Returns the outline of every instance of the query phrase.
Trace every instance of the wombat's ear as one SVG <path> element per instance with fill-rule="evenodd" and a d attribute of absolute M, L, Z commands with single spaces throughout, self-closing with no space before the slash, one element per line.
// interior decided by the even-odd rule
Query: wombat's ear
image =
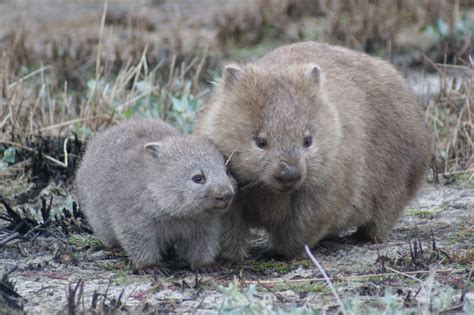
<path fill-rule="evenodd" d="M 305 75 L 307 79 L 315 81 L 316 83 L 320 83 L 321 79 L 321 71 L 320 67 L 316 64 L 309 64 L 306 69 L 305 74 Z"/>
<path fill-rule="evenodd" d="M 145 152 L 153 156 L 154 157 L 159 158 L 160 152 L 160 142 L 152 142 L 144 144 Z"/>
<path fill-rule="evenodd" d="M 224 66 L 224 86 L 229 87 L 240 80 L 242 76 L 244 71 L 239 65 L 235 64 L 229 64 Z"/>

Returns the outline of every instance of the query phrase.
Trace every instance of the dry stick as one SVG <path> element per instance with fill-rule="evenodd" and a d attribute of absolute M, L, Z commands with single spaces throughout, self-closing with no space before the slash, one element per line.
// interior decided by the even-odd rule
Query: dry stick
<path fill-rule="evenodd" d="M 231 159 L 236 151 L 238 149 L 234 149 L 227 160 L 225 162 L 225 166 L 226 166 L 230 163 Z"/>
<path fill-rule="evenodd" d="M 423 286 L 424 285 L 423 281 L 415 277 L 403 272 L 397 270 L 390 267 L 387 267 L 385 268 L 395 273 L 402 275 L 406 277 L 414 280 L 418 282 Z"/>
<path fill-rule="evenodd" d="M 469 284 L 473 274 L 474 268 L 474 263 L 472 263 L 472 266 L 467 278 L 467 280 L 462 290 L 461 299 L 460 297 L 460 302 L 464 302 L 465 296 L 468 290 L 468 284 Z"/>
<path fill-rule="evenodd" d="M 64 158 L 64 162 L 62 162 L 46 154 L 42 154 L 42 158 L 43 157 L 48 160 L 61 166 L 62 167 L 67 168 L 68 166 L 68 157 L 67 148 L 68 138 L 66 138 L 64 142 L 64 144 L 63 148 L 65 157 Z M 31 152 L 35 153 L 38 151 L 36 150 L 31 148 L 14 142 L 6 141 L 0 141 L 0 143 L 1 143 L 14 146 L 25 150 Z"/>
<path fill-rule="evenodd" d="M 0 129 L 3 129 L 3 127 L 10 118 L 11 116 L 11 112 L 9 112 L 6 116 L 2 122 L 0 122 Z"/>
<path fill-rule="evenodd" d="M 100 62 L 102 46 L 103 31 L 104 31 L 106 15 L 107 11 L 108 4 L 108 0 L 106 0 L 104 6 L 103 14 L 102 15 L 100 29 L 99 38 L 98 49 L 96 59 L 95 79 L 96 81 L 99 79 L 100 73 Z"/>
<path fill-rule="evenodd" d="M 194 92 L 196 92 L 196 90 L 198 86 L 199 77 L 201 73 L 206 60 L 207 54 L 208 54 L 209 44 L 206 44 L 201 61 L 198 66 L 196 70 L 196 72 L 192 81 L 193 81 L 193 86 Z M 197 93 L 193 93 L 195 94 Z"/>
<path fill-rule="evenodd" d="M 7 87 L 12 88 L 16 85 L 23 82 L 24 81 L 37 74 L 42 72 L 47 69 L 50 68 L 50 65 L 46 65 L 48 66 L 44 66 L 32 72 L 31 72 L 23 77 L 12 83 Z"/>
<path fill-rule="evenodd" d="M 309 248 L 307 244 L 304 247 L 307 254 L 311 260 L 319 270 L 320 272 L 323 276 L 329 286 L 339 305 L 341 312 L 343 315 L 347 315 L 348 314 L 344 307 L 344 306 L 336 290 L 325 271 L 324 270 L 315 257 L 314 257 Z"/>
<path fill-rule="evenodd" d="M 369 274 L 365 275 L 361 275 L 342 277 L 329 277 L 330 280 L 343 281 L 353 281 L 365 279 L 369 278 L 378 277 L 396 276 L 401 274 L 394 272 L 388 272 L 390 273 Z M 287 283 L 317 282 L 326 281 L 326 278 L 309 278 L 307 279 L 299 279 L 289 280 L 285 279 L 271 280 L 261 280 L 260 282 L 268 284 Z M 465 272 L 467 269 L 438 269 L 433 272 L 440 273 L 456 273 Z M 410 275 L 417 274 L 426 274 L 430 272 L 430 271 L 425 270 L 416 271 L 404 272 L 405 275 L 410 274 Z M 258 284 L 257 281 L 248 280 L 243 282 L 245 284 Z"/>
<path fill-rule="evenodd" d="M 287 302 L 285 298 L 280 294 L 277 292 L 276 292 L 270 288 L 266 285 L 258 281 L 258 284 L 274 295 L 277 299 L 279 301 L 284 304 L 285 303 Z"/>
<path fill-rule="evenodd" d="M 0 246 L 6 245 L 6 244 L 12 240 L 13 240 L 19 237 L 20 235 L 19 231 L 14 233 L 5 238 L 4 240 L 0 241 Z"/>
<path fill-rule="evenodd" d="M 103 118 L 108 118 L 104 116 L 95 116 L 93 117 L 79 118 L 67 121 L 53 125 L 39 129 L 41 130 L 38 131 L 42 132 L 53 129 L 58 128 L 59 128 L 72 124 L 85 121 L 98 119 Z"/>

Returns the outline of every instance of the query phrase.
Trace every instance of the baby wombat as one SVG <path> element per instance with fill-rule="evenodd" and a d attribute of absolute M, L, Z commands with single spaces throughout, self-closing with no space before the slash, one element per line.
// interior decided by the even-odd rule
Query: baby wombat
<path fill-rule="evenodd" d="M 358 227 L 357 236 L 367 240 L 382 241 L 395 224 L 407 203 L 415 194 L 423 181 L 430 156 L 431 137 L 421 108 L 401 77 L 391 65 L 383 61 L 355 51 L 313 42 L 303 42 L 278 48 L 252 63 L 240 66 L 233 64 L 225 66 L 224 78 L 217 86 L 216 93 L 198 119 L 198 133 L 208 136 L 225 155 L 231 156 L 230 170 L 239 183 L 240 188 L 232 207 L 224 216 L 222 256 L 232 259 L 241 259 L 245 255 L 244 237 L 250 226 L 263 227 L 270 233 L 274 254 L 292 257 L 301 253 L 305 244 L 313 245 L 325 236 L 335 234 L 352 227 Z"/>
<path fill-rule="evenodd" d="M 208 139 L 202 136 L 185 136 L 164 122 L 156 120 L 132 120 L 113 127 L 93 137 L 88 144 L 83 160 L 77 174 L 76 186 L 79 202 L 96 236 L 107 246 L 121 246 L 128 253 L 137 271 L 156 267 L 168 246 L 176 245 L 176 252 L 179 257 L 189 262 L 192 268 L 204 267 L 213 262 L 217 253 L 221 228 L 219 216 L 227 208 L 233 198 L 235 181 L 227 174 L 224 157 Z"/>

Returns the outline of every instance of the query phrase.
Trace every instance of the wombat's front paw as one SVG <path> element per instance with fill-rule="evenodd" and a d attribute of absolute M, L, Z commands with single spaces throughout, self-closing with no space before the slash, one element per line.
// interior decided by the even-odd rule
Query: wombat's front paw
<path fill-rule="evenodd" d="M 219 270 L 219 266 L 214 262 L 209 262 L 211 263 L 193 263 L 191 266 L 191 270 L 195 272 L 204 273 L 213 273 L 218 271 Z"/>
<path fill-rule="evenodd" d="M 370 226 L 366 226 L 362 227 L 359 227 L 356 232 L 351 235 L 352 238 L 360 242 L 382 243 L 384 239 L 384 235 L 381 234 L 383 233 L 377 233 L 377 229 L 374 228 L 376 227 Z"/>
<path fill-rule="evenodd" d="M 247 254 L 244 248 L 237 248 L 233 250 L 224 250 L 219 253 L 218 258 L 220 260 L 222 260 L 229 263 L 236 264 L 242 264 L 245 259 Z"/>
<path fill-rule="evenodd" d="M 136 267 L 133 268 L 133 272 L 134 274 L 143 275 L 162 276 L 169 276 L 169 271 L 170 270 L 163 266 L 154 265 L 156 266 Z"/>

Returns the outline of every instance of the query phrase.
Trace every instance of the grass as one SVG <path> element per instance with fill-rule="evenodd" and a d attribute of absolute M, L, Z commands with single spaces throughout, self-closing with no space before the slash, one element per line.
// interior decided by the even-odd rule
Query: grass
<path fill-rule="evenodd" d="M 413 215 L 428 219 L 432 218 L 438 213 L 446 210 L 449 206 L 449 204 L 445 202 L 438 206 L 434 207 L 430 209 L 406 209 L 405 212 L 406 215 Z"/>
<path fill-rule="evenodd" d="M 99 250 L 103 246 L 92 236 L 85 233 L 81 218 L 74 213 L 72 203 L 65 199 L 65 205 L 52 207 L 48 200 L 38 207 L 40 192 L 63 182 L 67 193 L 71 193 L 70 183 L 88 138 L 95 133 L 134 115 L 165 119 L 185 133 L 192 132 L 196 115 L 205 103 L 212 88 L 210 82 L 221 75 L 220 65 L 228 59 L 249 61 L 282 44 L 302 40 L 320 40 L 368 52 L 396 62 L 400 59 L 406 60 L 398 67 L 433 72 L 440 76 L 441 90 L 422 104 L 435 138 L 432 182 L 448 184 L 458 182 L 463 187 L 474 187 L 473 130 L 474 97 L 472 91 L 472 62 L 469 58 L 473 43 L 474 23 L 469 17 L 474 7 L 465 1 L 430 0 L 368 1 L 259 0 L 231 8 L 222 8 L 205 21 L 160 6 L 158 18 L 146 14 L 106 12 L 104 21 L 88 17 L 86 22 L 78 21 L 74 27 L 59 25 L 44 33 L 22 26 L 2 30 L 0 43 L 0 196 L 19 216 L 13 215 L 8 222 L 24 222 L 31 229 L 40 226 L 43 233 L 53 233 L 52 224 L 61 225 L 60 236 L 77 250 Z M 315 282 L 252 283 L 256 286 L 242 287 L 232 284 L 221 289 L 228 301 L 215 307 L 224 313 L 237 314 L 245 312 L 289 313 L 324 312 L 321 308 L 312 310 L 296 305 L 284 308 L 262 301 L 259 294 L 290 290 L 302 295 L 309 292 L 330 296 L 327 287 L 319 280 Z M 438 301 L 431 305 L 404 300 L 388 288 L 382 296 L 366 299 L 353 292 L 344 292 L 343 301 L 348 311 L 374 313 L 386 310 L 390 313 L 401 313 L 408 309 L 422 312 L 447 310 L 452 304 L 457 291 L 443 293 Z M 365 277 L 349 277 L 347 282 L 391 283 L 403 276 L 396 272 L 425 278 L 428 266 L 451 263 L 439 251 L 429 250 L 424 243 L 425 252 L 414 254 L 405 246 L 397 257 L 385 262 L 386 266 L 397 270 L 378 273 Z M 246 268 L 261 277 L 275 272 L 283 276 L 300 267 L 306 269 L 313 268 L 309 260 L 295 260 L 290 262 L 256 261 Z M 134 279 L 120 264 L 103 263 L 103 270 L 118 270 L 116 284 L 130 284 Z M 452 262 L 461 268 L 469 268 L 473 258 L 472 249 L 458 254 L 449 252 Z M 473 240 L 472 229 L 467 225 L 460 227 L 457 233 L 448 235 L 449 242 L 468 242 Z M 446 209 L 442 207 L 427 210 L 409 209 L 408 214 L 428 218 Z M 77 287 L 71 286 L 68 294 L 77 296 L 81 287 L 79 282 Z M 110 305 L 104 294 L 101 308 Z M 463 306 L 466 312 L 474 308 L 470 303 Z M 19 236 L 37 237 L 26 231 Z M 49 204 L 48 216 L 42 216 Z M 52 222 L 42 225 L 50 216 Z M 0 206 L 0 215 L 4 210 L 5 206 Z M 421 269 L 424 273 L 410 273 Z"/>
<path fill-rule="evenodd" d="M 77 250 L 89 250 L 96 251 L 104 248 L 104 246 L 100 241 L 90 234 L 86 235 L 76 234 L 74 234 L 69 236 L 68 241 L 69 244 L 75 246 Z"/>
<path fill-rule="evenodd" d="M 286 274 L 292 270 L 296 269 L 300 267 L 307 269 L 313 266 L 310 261 L 306 259 L 296 259 L 289 262 L 270 260 L 272 261 L 258 261 L 254 262 L 249 266 L 252 271 L 259 273 L 263 273 L 276 272 L 280 274 Z"/>
<path fill-rule="evenodd" d="M 363 298 L 356 295 L 345 299 L 343 302 L 348 314 L 357 314 L 361 313 L 372 314 L 379 314 L 383 312 L 386 314 L 424 314 L 441 312 L 450 309 L 455 304 L 455 290 L 449 289 L 436 299 L 428 302 L 415 305 L 411 308 L 407 308 L 408 301 L 407 298 L 403 299 L 388 288 L 386 288 L 383 296 L 375 298 L 373 302 L 369 304 L 363 302 Z M 283 308 L 266 302 L 258 297 L 258 290 L 255 284 L 241 290 L 236 284 L 231 284 L 226 287 L 221 287 L 220 289 L 226 297 L 225 302 L 215 308 L 221 314 L 323 314 L 328 311 L 328 308 L 320 309 L 312 308 L 305 306 L 298 306 L 294 304 Z M 460 309 L 468 313 L 474 310 L 474 306 L 471 302 L 466 304 Z"/>

